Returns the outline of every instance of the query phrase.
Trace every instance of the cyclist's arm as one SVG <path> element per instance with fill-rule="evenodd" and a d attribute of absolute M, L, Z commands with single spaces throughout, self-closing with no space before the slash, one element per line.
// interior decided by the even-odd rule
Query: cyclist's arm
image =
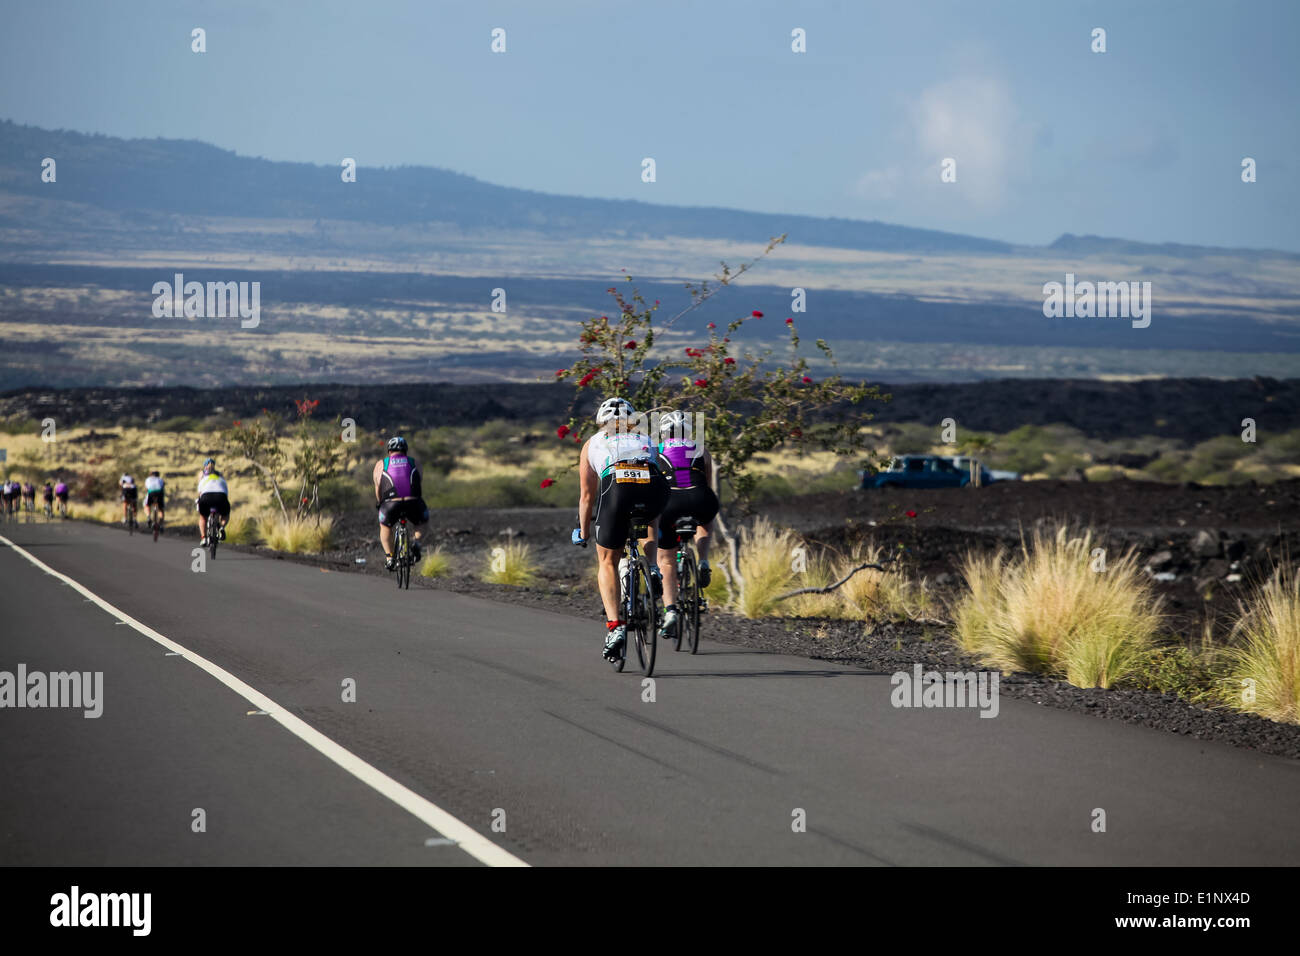
<path fill-rule="evenodd" d="M 599 478 L 589 461 L 588 450 L 589 441 L 583 444 L 579 465 L 580 489 L 580 498 L 578 511 L 580 535 L 585 540 L 590 538 L 591 523 L 596 494 L 599 487 Z"/>
<path fill-rule="evenodd" d="M 382 501 L 381 492 L 380 490 L 383 471 L 383 465 L 382 460 L 376 462 L 372 474 L 373 483 L 377 502 Z"/>
<path fill-rule="evenodd" d="M 411 476 L 411 492 L 413 498 L 422 498 L 422 474 L 418 466 L 412 469 Z"/>
<path fill-rule="evenodd" d="M 711 489 L 713 484 L 713 471 L 714 465 L 713 460 L 707 449 L 703 449 L 703 467 L 705 482 Z"/>

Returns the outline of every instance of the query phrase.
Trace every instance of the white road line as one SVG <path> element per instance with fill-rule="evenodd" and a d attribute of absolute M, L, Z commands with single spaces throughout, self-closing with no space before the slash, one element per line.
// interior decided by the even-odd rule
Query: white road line
<path fill-rule="evenodd" d="M 1 534 L 0 541 L 40 569 L 69 585 L 90 601 L 142 634 L 183 657 L 237 693 L 278 722 L 290 732 L 364 783 L 392 801 L 435 830 L 454 841 L 462 849 L 487 866 L 528 866 L 525 862 L 498 846 L 458 819 L 369 764 L 227 671 L 134 619 L 66 575 L 52 568 Z"/>

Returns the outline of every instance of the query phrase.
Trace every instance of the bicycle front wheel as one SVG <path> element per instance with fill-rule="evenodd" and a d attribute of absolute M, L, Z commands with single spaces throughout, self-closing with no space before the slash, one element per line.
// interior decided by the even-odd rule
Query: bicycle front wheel
<path fill-rule="evenodd" d="M 634 585 L 632 597 L 632 619 L 629 623 L 629 637 L 634 641 L 641 670 L 646 677 L 652 676 L 656 658 L 658 614 L 648 563 L 645 558 L 640 557 L 632 574 Z"/>

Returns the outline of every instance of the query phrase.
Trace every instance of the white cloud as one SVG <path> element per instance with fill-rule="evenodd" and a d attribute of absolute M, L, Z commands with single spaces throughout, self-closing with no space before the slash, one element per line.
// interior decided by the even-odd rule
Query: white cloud
<path fill-rule="evenodd" d="M 1000 204 L 1017 169 L 1017 156 L 1029 143 L 1021 140 L 1029 134 L 1005 85 L 991 76 L 962 76 L 931 86 L 904 107 L 904 126 L 896 140 L 904 145 L 898 162 L 865 172 L 854 185 L 854 192 L 863 199 L 892 200 L 905 193 L 987 209 Z M 951 156 L 957 163 L 957 183 L 941 183 L 939 175 L 941 161 Z"/>

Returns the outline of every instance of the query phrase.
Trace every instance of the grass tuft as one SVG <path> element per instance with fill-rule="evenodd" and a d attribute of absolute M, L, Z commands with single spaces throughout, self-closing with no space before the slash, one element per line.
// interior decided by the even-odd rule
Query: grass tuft
<path fill-rule="evenodd" d="M 1230 663 L 1231 688 L 1225 696 L 1226 702 L 1239 710 L 1260 715 L 1276 721 L 1300 722 L 1300 577 L 1292 570 L 1276 572 L 1270 579 L 1255 589 L 1242 606 L 1242 614 L 1233 629 L 1233 637 L 1238 644 L 1227 651 Z"/>
<path fill-rule="evenodd" d="M 1096 537 L 1092 528 L 1073 533 L 1064 525 L 1052 532 L 1036 531 L 1018 554 L 969 555 L 962 569 L 969 589 L 954 608 L 956 639 L 961 646 L 990 665 L 1006 670 L 1028 671 L 1064 679 L 1077 686 L 1110 688 L 1137 670 L 1148 656 L 1161 620 L 1160 603 L 1139 568 L 1134 550 L 1108 562 L 1104 571 L 1094 571 L 1093 547 Z"/>
<path fill-rule="evenodd" d="M 511 541 L 504 545 L 492 548 L 488 553 L 483 578 L 486 582 L 514 586 L 529 586 L 537 580 L 537 566 L 531 557 L 529 544 Z"/>
<path fill-rule="evenodd" d="M 267 545 L 275 550 L 293 554 L 310 553 L 320 553 L 329 549 L 332 543 L 333 518 L 322 518 L 318 524 L 314 518 L 301 519 L 294 517 L 287 521 L 281 516 L 269 516 L 260 520 L 260 532 Z"/>
<path fill-rule="evenodd" d="M 419 575 L 425 578 L 437 578 L 445 576 L 450 573 L 451 563 L 450 557 L 439 547 L 425 555 L 418 568 Z"/>

